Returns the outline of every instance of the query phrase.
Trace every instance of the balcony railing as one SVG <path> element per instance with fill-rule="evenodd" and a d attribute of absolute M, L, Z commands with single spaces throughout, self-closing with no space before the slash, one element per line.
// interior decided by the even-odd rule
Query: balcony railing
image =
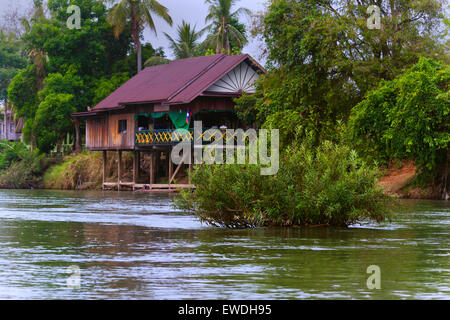
<path fill-rule="evenodd" d="M 198 131 L 197 134 L 194 134 L 194 129 L 184 130 L 169 129 L 165 130 L 161 130 L 143 131 L 136 132 L 136 136 L 135 139 L 136 145 L 168 145 L 177 144 L 183 141 L 188 142 L 194 142 L 195 139 L 197 139 L 196 144 L 206 144 L 209 143 L 204 141 L 214 141 L 216 138 L 217 132 L 220 132 L 222 138 L 225 143 L 231 139 L 235 140 L 236 142 L 238 138 L 225 129 L 217 129 L 202 131 Z M 243 136 L 244 140 L 250 138 Z"/>
<path fill-rule="evenodd" d="M 182 141 L 188 141 L 192 142 L 194 139 L 194 134 L 193 129 L 187 130 L 182 130 L 169 129 L 165 130 L 140 131 L 136 133 L 136 137 L 135 141 L 137 145 L 167 145 L 176 144 Z"/>

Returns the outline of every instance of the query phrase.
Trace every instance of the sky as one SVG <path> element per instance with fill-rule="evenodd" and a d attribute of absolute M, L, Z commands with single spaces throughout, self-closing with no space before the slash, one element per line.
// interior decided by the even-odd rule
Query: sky
<path fill-rule="evenodd" d="M 159 18 L 154 18 L 158 32 L 157 36 L 147 28 L 144 33 L 145 41 L 151 43 L 153 47 L 164 47 L 166 53 L 169 58 L 173 58 L 169 48 L 169 43 L 164 35 L 164 31 L 174 38 L 176 37 L 176 26 L 181 23 L 183 19 L 192 25 L 196 25 L 198 31 L 206 25 L 204 20 L 207 14 L 208 7 L 203 0 L 159 0 L 159 2 L 168 8 L 173 20 L 173 28 Z M 13 8 L 18 8 L 25 11 L 32 7 L 33 0 L 0 0 L 0 17 Z M 240 0 L 237 4 L 236 9 L 239 7 L 245 7 L 249 9 L 253 12 L 263 11 L 265 0 Z M 261 58 L 261 44 L 255 40 L 251 40 L 248 45 L 244 48 L 243 53 L 249 54 L 262 63 Z M 242 17 L 241 22 L 249 26 L 251 21 L 246 18 Z"/>

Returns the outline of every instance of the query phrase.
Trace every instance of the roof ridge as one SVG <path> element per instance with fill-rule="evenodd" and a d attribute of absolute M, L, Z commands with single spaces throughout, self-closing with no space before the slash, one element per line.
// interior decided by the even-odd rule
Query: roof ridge
<path fill-rule="evenodd" d="M 169 101 L 179 94 L 192 84 L 192 83 L 198 79 L 218 63 L 224 59 L 227 55 L 225 54 L 220 54 L 216 59 L 205 68 L 202 70 L 190 80 L 180 88 L 177 90 L 167 98 L 167 102 Z"/>
<path fill-rule="evenodd" d="M 224 58 L 227 57 L 240 57 L 228 70 L 221 75 L 219 75 L 212 81 L 206 85 L 202 89 L 202 90 L 197 92 L 195 95 L 196 97 L 209 87 L 220 79 L 226 74 L 232 70 L 241 63 L 250 58 L 252 57 L 248 54 L 240 54 L 242 55 L 230 56 L 225 55 Z M 169 101 L 178 95 L 179 93 L 177 94 L 172 96 L 167 100 Z M 204 73 L 202 73 L 202 75 L 211 69 L 213 66 L 209 67 L 211 68 L 206 69 Z M 182 101 L 189 104 L 192 100 L 188 101 Z M 198 79 L 200 77 L 197 77 L 194 81 Z M 223 58 L 219 60 L 220 61 L 224 60 L 223 59 Z M 181 89 L 180 93 L 183 91 Z M 217 63 L 213 65 L 215 66 Z"/>

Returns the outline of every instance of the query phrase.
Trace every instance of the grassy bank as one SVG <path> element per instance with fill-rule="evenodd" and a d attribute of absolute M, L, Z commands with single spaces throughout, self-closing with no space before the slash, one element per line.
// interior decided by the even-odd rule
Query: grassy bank
<path fill-rule="evenodd" d="M 49 189 L 70 190 L 101 190 L 103 179 L 103 161 L 101 152 L 90 152 L 86 151 L 79 154 L 69 156 L 64 159 L 62 163 L 52 167 L 43 175 L 43 188 Z M 117 180 L 117 168 L 118 158 L 115 152 L 108 153 L 107 174 L 107 178 L 112 181 Z M 128 169 L 132 164 L 132 155 L 124 152 L 123 156 L 124 178 L 127 178 Z"/>
<path fill-rule="evenodd" d="M 94 153 L 85 152 L 65 158 L 63 162 L 50 168 L 43 176 L 43 188 L 50 189 L 73 190 L 78 190 L 97 189 L 101 188 L 102 180 L 102 156 L 98 153 Z"/>
<path fill-rule="evenodd" d="M 103 168 L 102 154 L 98 152 L 90 152 L 86 151 L 78 154 L 73 154 L 64 158 L 49 158 L 35 150 L 34 151 L 28 146 L 20 142 L 16 142 L 0 141 L 0 188 L 7 189 L 40 189 L 79 190 L 102 190 Z M 114 152 L 108 153 L 107 174 L 107 179 L 113 181 L 117 180 L 118 155 Z M 124 179 L 130 179 L 130 170 L 127 170 L 132 167 L 132 154 L 124 152 L 123 157 Z"/>

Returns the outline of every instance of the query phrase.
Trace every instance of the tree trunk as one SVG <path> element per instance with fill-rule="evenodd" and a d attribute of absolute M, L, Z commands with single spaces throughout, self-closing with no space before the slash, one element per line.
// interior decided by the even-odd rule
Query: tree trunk
<path fill-rule="evenodd" d="M 5 136 L 5 140 L 8 140 L 9 123 L 8 118 L 8 101 L 9 100 L 5 99 L 4 116 Z"/>
<path fill-rule="evenodd" d="M 228 31 L 227 29 L 225 34 L 226 40 L 226 48 L 227 46 L 226 50 L 228 55 L 230 56 L 232 55 L 230 42 L 229 40 L 229 36 Z"/>
<path fill-rule="evenodd" d="M 142 72 L 142 49 L 139 38 L 138 36 L 137 51 L 137 66 L 138 74 L 141 70 Z"/>
<path fill-rule="evenodd" d="M 76 153 L 80 153 L 82 150 L 81 145 L 80 130 L 80 126 L 79 119 L 75 119 L 74 121 L 75 127 L 75 151 Z"/>
<path fill-rule="evenodd" d="M 137 73 L 139 73 L 142 69 L 142 53 L 140 39 L 139 37 L 140 33 L 139 22 L 138 24 L 136 9 L 135 5 L 132 1 L 131 5 L 132 35 L 134 44 L 134 48 L 137 54 Z"/>
<path fill-rule="evenodd" d="M 442 197 L 444 200 L 448 200 L 449 199 L 448 188 L 447 186 L 448 182 L 448 166 L 450 159 L 449 149 L 448 151 L 447 149 L 446 161 L 444 173 L 443 182 L 443 192 Z"/>
<path fill-rule="evenodd" d="M 62 155 L 63 154 L 62 150 L 63 140 L 65 138 L 62 138 L 58 141 L 57 146 L 57 153 L 58 155 Z"/>

